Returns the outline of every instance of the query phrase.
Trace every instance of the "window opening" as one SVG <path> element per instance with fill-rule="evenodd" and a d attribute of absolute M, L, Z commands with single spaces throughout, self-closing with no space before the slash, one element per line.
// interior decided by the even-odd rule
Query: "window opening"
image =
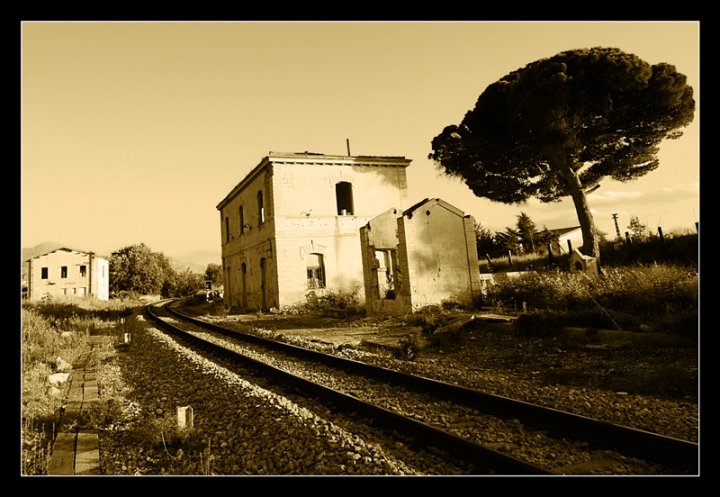
<path fill-rule="evenodd" d="M 395 299 L 400 286 L 399 275 L 399 270 L 397 260 L 397 251 L 394 249 L 384 249 L 374 251 L 377 262 L 377 268 L 376 273 L 377 275 L 379 295 L 381 299 Z"/>
<path fill-rule="evenodd" d="M 352 184 L 349 182 L 340 182 L 336 184 L 336 190 L 337 212 L 338 215 L 354 215 L 353 195 Z"/>
<path fill-rule="evenodd" d="M 324 262 L 324 258 L 322 254 L 312 253 L 308 255 L 306 272 L 308 289 L 312 289 L 325 288 L 326 286 Z"/>
<path fill-rule="evenodd" d="M 246 263 L 242 263 L 241 265 L 242 281 L 242 285 L 241 304 L 243 308 L 247 308 L 247 268 Z"/>
<path fill-rule="evenodd" d="M 265 213 L 263 193 L 264 192 L 260 191 L 257 193 L 258 213 L 258 220 L 259 224 L 263 224 L 265 221 Z"/>

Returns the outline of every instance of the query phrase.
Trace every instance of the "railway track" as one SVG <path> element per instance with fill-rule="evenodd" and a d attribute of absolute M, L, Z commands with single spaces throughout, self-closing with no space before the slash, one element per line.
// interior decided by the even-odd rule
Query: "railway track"
<path fill-rule="evenodd" d="M 333 403 L 373 419 L 377 425 L 412 438 L 419 445 L 438 447 L 459 460 L 470 462 L 477 473 L 528 474 L 563 474 L 593 470 L 592 461 L 625 459 L 642 475 L 647 460 L 667 466 L 663 472 L 672 474 L 697 472 L 698 448 L 696 444 L 595 420 L 438 381 L 411 375 L 220 327 L 188 316 L 168 306 L 166 311 L 195 330 L 190 335 L 161 319 L 158 324 L 168 332 L 184 336 L 197 345 L 236 360 L 241 355 L 256 368 L 261 368 L 278 383 L 302 389 L 315 395 L 333 399 Z M 558 462 L 551 467 L 539 467 L 509 453 L 530 454 L 539 450 L 551 452 Z M 353 378 L 340 389 L 329 387 L 323 377 L 338 376 L 337 369 Z M 495 433 L 499 430 L 515 430 L 513 434 L 488 442 L 483 433 Z M 386 385 L 383 403 L 378 401 L 376 392 L 383 392 L 381 384 Z M 210 338 L 219 336 L 230 338 L 240 344 L 228 347 L 226 338 Z M 454 412 L 453 416 L 438 415 L 435 420 L 433 410 L 444 412 Z M 579 451 L 590 454 L 579 460 L 573 455 Z M 300 375 L 291 373 L 299 370 L 307 371 Z M 156 313 L 148 306 L 149 317 Z M 658 472 L 651 466 L 648 473 Z"/>

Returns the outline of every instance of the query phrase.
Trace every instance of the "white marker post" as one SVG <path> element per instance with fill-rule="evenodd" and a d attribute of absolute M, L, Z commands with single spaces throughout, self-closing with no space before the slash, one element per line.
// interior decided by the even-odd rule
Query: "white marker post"
<path fill-rule="evenodd" d="M 194 424 L 194 417 L 193 408 L 190 406 L 183 406 L 181 407 L 177 407 L 177 416 L 178 428 L 182 429 L 189 428 L 193 428 Z"/>

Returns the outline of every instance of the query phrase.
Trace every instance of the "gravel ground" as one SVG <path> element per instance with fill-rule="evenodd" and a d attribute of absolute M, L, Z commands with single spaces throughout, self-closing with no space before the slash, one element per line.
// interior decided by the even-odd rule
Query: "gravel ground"
<path fill-rule="evenodd" d="M 387 350 L 376 348 L 337 347 L 294 335 L 292 330 L 265 330 L 227 321 L 227 325 L 242 331 L 250 331 L 266 337 L 280 337 L 285 341 L 392 369 L 440 380 L 499 395 L 693 442 L 698 442 L 699 432 L 697 394 L 697 351 L 691 348 L 677 348 L 670 345 L 636 345 L 605 349 L 597 349 L 558 340 L 520 339 L 511 335 L 507 327 L 483 324 L 454 336 L 445 345 L 423 348 L 414 360 L 397 359 Z M 670 391 L 663 383 L 671 385 L 679 382 L 673 375 L 685 378 L 680 387 Z M 634 384 L 650 392 L 646 393 L 628 392 Z M 217 324 L 223 324 L 216 319 L 208 319 Z"/>
<path fill-rule="evenodd" d="M 318 475 L 393 475 L 460 474 L 464 469 L 455 467 L 432 455 L 419 456 L 400 442 L 381 439 L 366 426 L 349 423 L 343 426 L 328 420 L 331 414 L 322 407 L 310 410 L 247 381 L 178 344 L 163 334 L 149 327 L 141 332 L 138 326 L 128 351 L 120 354 L 119 365 L 125 387 L 117 418 L 122 421 L 100 426 L 100 457 L 103 474 L 115 475 L 209 474 L 226 475 L 278 475 L 295 474 Z M 190 432 L 178 432 L 175 426 L 176 406 L 191 405 L 194 410 L 195 428 Z M 119 383 L 117 378 L 100 377 L 103 384 Z M 117 375 L 118 369 L 106 368 L 106 374 Z"/>
<path fill-rule="evenodd" d="M 592 450 L 584 443 L 550 437 L 540 430 L 528 428 L 517 420 L 505 420 L 485 414 L 473 409 L 351 374 L 275 351 L 268 351 L 262 347 L 233 341 L 190 324 L 178 322 L 175 318 L 164 318 L 167 322 L 191 331 L 201 338 L 291 373 L 423 422 L 549 470 L 562 467 L 567 468 L 597 460 L 612 460 L 614 464 L 600 465 L 592 469 L 583 468 L 581 472 L 592 474 L 675 474 L 671 469 L 605 450 Z M 564 469 L 568 473 L 574 470 Z"/>
<path fill-rule="evenodd" d="M 448 465 L 438 457 L 418 456 L 399 442 L 389 442 L 364 425 L 337 422 L 335 415 L 318 406 L 305 407 L 253 384 L 187 350 L 142 322 L 134 324 L 133 341 L 128 351 L 120 353 L 115 364 L 108 363 L 99 380 L 106 393 L 116 394 L 105 418 L 113 422 L 100 425 L 101 464 L 105 474 L 223 474 L 250 475 L 287 474 L 330 475 L 347 474 L 380 475 L 463 474 L 466 470 Z M 507 333 L 486 329 L 471 329 L 450 345 L 423 349 L 415 360 L 398 360 L 387 350 L 346 347 L 336 348 L 293 335 L 292 330 L 282 329 L 283 340 L 368 362 L 481 390 L 692 441 L 698 441 L 698 402 L 689 395 L 672 396 L 630 393 L 589 381 L 587 386 L 548 382 L 548 362 L 558 365 L 553 353 L 574 366 L 603 376 L 613 366 L 619 369 L 642 362 L 623 351 L 613 351 L 612 365 L 596 363 L 608 357 L 593 352 L 586 356 L 575 350 L 563 350 L 561 344 L 540 345 L 532 341 L 507 341 Z M 190 404 L 195 409 L 195 430 L 177 433 L 175 407 Z M 498 435 L 491 445 L 498 450 L 511 451 L 517 442 Z M 618 473 L 633 472 L 614 463 L 599 472 Z M 466 429 L 462 422 L 447 421 L 460 431 Z M 254 330 L 259 334 L 279 336 L 279 332 Z M 565 465 L 560 459 L 551 465 Z M 247 331 L 248 326 L 234 325 Z M 652 357 L 644 359 L 652 364 Z"/>

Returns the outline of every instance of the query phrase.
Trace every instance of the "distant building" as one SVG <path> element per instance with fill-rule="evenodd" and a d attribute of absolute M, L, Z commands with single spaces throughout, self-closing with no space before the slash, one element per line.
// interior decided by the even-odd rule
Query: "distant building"
<path fill-rule="evenodd" d="M 412 160 L 399 157 L 325 155 L 314 153 L 275 153 L 271 152 L 216 206 L 219 212 L 224 284 L 224 299 L 227 306 L 265 310 L 307 301 L 330 291 L 359 291 L 362 299 L 363 275 L 359 236 L 359 229 L 378 213 L 391 208 L 401 209 L 407 195 L 406 169 Z"/>
<path fill-rule="evenodd" d="M 366 306 L 369 313 L 406 314 L 428 305 L 438 305 L 446 301 L 468 305 L 482 292 L 478 264 L 474 218 L 441 199 L 425 199 L 402 212 L 393 208 L 372 219 L 360 229 L 363 263 Z"/>
<path fill-rule="evenodd" d="M 32 300 L 38 300 L 46 296 L 58 297 L 63 296 L 91 296 L 101 300 L 109 300 L 109 261 L 92 253 L 63 247 L 29 258 L 23 262 L 22 275 L 23 297 Z"/>
<path fill-rule="evenodd" d="M 571 227 L 547 230 L 556 238 L 551 244 L 553 252 L 556 255 L 570 253 L 568 242 L 569 240 L 573 249 L 580 248 L 583 242 L 582 234 L 580 225 L 579 226 Z"/>

